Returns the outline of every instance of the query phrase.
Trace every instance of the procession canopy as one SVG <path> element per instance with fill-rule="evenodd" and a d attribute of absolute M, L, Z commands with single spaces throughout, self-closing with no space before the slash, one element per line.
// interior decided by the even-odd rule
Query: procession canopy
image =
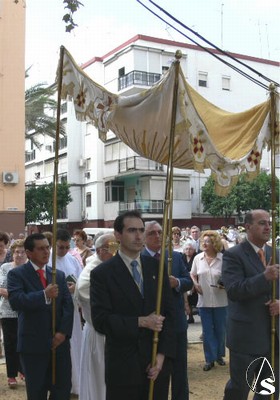
<path fill-rule="evenodd" d="M 237 180 L 240 173 L 247 173 L 249 179 L 253 179 L 259 172 L 262 151 L 266 146 L 270 149 L 270 140 L 271 136 L 269 127 L 270 107 L 270 100 L 243 112 L 237 113 L 232 113 L 222 110 L 205 99 L 188 84 L 180 67 L 176 115 L 176 119 L 173 166 L 178 168 L 195 170 L 203 173 L 205 168 L 210 168 L 216 184 L 216 192 L 220 195 L 226 195 Z M 76 118 L 81 121 L 90 121 L 98 128 L 100 139 L 106 141 L 106 133 L 110 130 L 123 142 L 140 155 L 148 159 L 164 164 L 168 164 L 168 152 L 172 110 L 173 90 L 175 72 L 174 63 L 170 68 L 155 85 L 134 95 L 126 96 L 112 93 L 96 83 L 76 64 L 69 52 L 65 49 L 63 63 L 63 75 L 61 95 L 63 99 L 71 98 L 74 102 Z"/>

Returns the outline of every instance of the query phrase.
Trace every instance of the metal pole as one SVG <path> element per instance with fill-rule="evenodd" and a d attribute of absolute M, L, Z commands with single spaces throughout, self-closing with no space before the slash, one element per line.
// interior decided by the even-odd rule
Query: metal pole
<path fill-rule="evenodd" d="M 173 163 L 174 141 L 175 136 L 176 116 L 177 103 L 179 80 L 179 71 L 180 63 L 179 61 L 182 56 L 181 51 L 177 50 L 175 56 L 176 60 L 175 62 L 175 75 L 173 91 L 172 113 L 171 118 L 171 125 L 169 143 L 169 152 L 167 174 L 167 178 L 165 194 L 165 202 L 163 220 L 163 232 L 161 250 L 160 259 L 160 263 L 158 281 L 157 297 L 156 310 L 156 314 L 160 315 L 161 302 L 162 298 L 163 275 L 164 271 L 165 251 L 165 242 L 167 237 L 168 227 L 168 218 L 170 214 L 170 207 L 172 207 L 172 191 Z M 156 362 L 156 358 L 158 345 L 158 332 L 154 332 L 153 340 L 152 359 L 151 365 L 154 366 Z M 148 399 L 153 400 L 154 381 L 150 380 L 149 395 Z"/>
<path fill-rule="evenodd" d="M 57 120 L 56 125 L 55 148 L 54 168 L 53 185 L 53 235 L 52 258 L 52 284 L 56 284 L 56 247 L 57 225 L 57 198 L 58 176 L 58 164 L 59 162 L 58 157 L 59 145 L 60 125 L 61 103 L 61 92 L 63 72 L 64 46 L 60 46 L 60 59 L 58 75 L 57 90 Z M 56 331 L 56 302 L 54 297 L 52 300 L 52 332 L 54 337 Z M 56 373 L 56 351 L 54 348 L 52 351 L 52 383 L 54 386 L 56 379 L 55 380 Z"/>
<path fill-rule="evenodd" d="M 271 141 L 271 188 L 272 194 L 271 192 L 272 200 L 271 198 L 272 221 L 272 265 L 276 263 L 276 198 L 277 194 L 276 191 L 276 178 L 275 159 L 276 147 L 275 143 L 276 129 L 276 100 L 275 102 L 276 95 L 275 86 L 272 82 L 270 85 L 270 119 Z M 275 349 L 276 327 L 276 320 L 275 316 L 271 316 L 271 366 L 274 371 L 275 365 Z M 274 302 L 276 298 L 276 283 L 275 279 L 272 283 L 272 302 Z M 274 392 L 271 396 L 271 400 L 275 400 Z"/>

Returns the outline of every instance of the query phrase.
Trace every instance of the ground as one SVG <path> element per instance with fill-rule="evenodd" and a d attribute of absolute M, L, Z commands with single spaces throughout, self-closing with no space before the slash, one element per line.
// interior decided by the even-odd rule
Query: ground
<path fill-rule="evenodd" d="M 202 343 L 198 343 L 196 344 L 190 344 L 188 350 L 188 368 L 190 391 L 190 400 L 222 400 L 224 387 L 228 379 L 228 357 L 225 358 L 227 365 L 222 367 L 217 365 L 211 370 L 207 372 L 203 371 L 204 360 Z M 24 383 L 19 384 L 17 389 L 13 390 L 9 389 L 7 385 L 5 365 L 3 363 L 0 367 L 0 399 L 19 400 L 26 400 Z M 77 397 L 73 397 L 73 399 L 77 399 Z M 92 400 L 98 400 L 97 398 Z"/>

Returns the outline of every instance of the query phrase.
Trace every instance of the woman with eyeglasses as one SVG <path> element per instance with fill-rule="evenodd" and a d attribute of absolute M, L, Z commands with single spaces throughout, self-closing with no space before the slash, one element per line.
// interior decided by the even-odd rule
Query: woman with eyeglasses
<path fill-rule="evenodd" d="M 25 263 L 27 259 L 24 247 L 24 240 L 20 239 L 14 241 L 10 248 L 13 261 L 5 263 L 0 266 L 0 317 L 2 325 L 6 363 L 6 368 L 8 380 L 8 386 L 12 389 L 17 388 L 17 382 L 16 378 L 19 372 L 20 379 L 24 379 L 23 371 L 22 370 L 19 359 L 19 355 L 17 352 L 17 337 L 18 317 L 18 313 L 12 309 L 8 300 L 7 279 L 8 272 L 12 269 Z"/>
<path fill-rule="evenodd" d="M 216 231 L 208 230 L 202 233 L 200 240 L 202 252 L 196 255 L 193 261 L 191 272 L 190 274 L 193 280 L 195 288 L 198 294 L 198 301 L 197 305 L 201 319 L 203 334 L 203 343 L 205 359 L 206 363 L 203 368 L 204 371 L 210 371 L 214 366 L 214 362 L 224 367 L 225 363 L 223 358 L 225 355 L 225 337 L 227 310 L 227 295 L 221 282 L 222 262 L 222 255 L 221 251 L 223 246 L 220 236 Z"/>
<path fill-rule="evenodd" d="M 173 227 L 172 228 L 172 246 L 174 251 L 179 251 L 177 252 L 183 253 L 183 247 L 181 241 L 181 229 L 177 226 Z"/>

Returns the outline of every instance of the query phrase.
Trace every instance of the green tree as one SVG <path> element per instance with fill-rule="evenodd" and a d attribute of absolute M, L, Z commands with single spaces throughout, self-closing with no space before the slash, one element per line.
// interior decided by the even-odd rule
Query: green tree
<path fill-rule="evenodd" d="M 201 198 L 203 205 L 205 211 L 209 212 L 210 215 L 218 217 L 223 216 L 226 221 L 231 217 L 234 212 L 235 208 L 235 201 L 234 196 L 231 192 L 228 196 L 222 197 L 217 195 L 215 191 L 215 182 L 213 178 L 209 177 L 206 183 L 202 189 L 202 193 Z"/>
<path fill-rule="evenodd" d="M 43 224 L 47 222 L 52 225 L 53 219 L 53 195 L 54 187 L 53 182 L 49 184 L 40 185 L 36 186 L 35 184 L 30 186 L 26 187 L 25 200 L 26 204 L 25 219 L 25 224 L 32 223 L 38 223 Z M 58 184 L 57 191 L 57 207 L 58 215 L 72 200 L 70 193 L 69 185 L 65 182 Z"/>
<path fill-rule="evenodd" d="M 56 91 L 56 85 L 48 86 L 42 82 L 37 84 L 25 90 L 25 138 L 30 140 L 34 143 L 36 147 L 40 148 L 40 143 L 35 139 L 39 135 L 47 135 L 54 138 L 56 134 L 57 121 L 55 116 L 57 107 L 57 102 L 54 98 Z M 65 136 L 65 129 L 63 123 L 60 123 L 60 134 Z M 26 70 L 25 76 L 27 79 L 30 68 Z"/>
<path fill-rule="evenodd" d="M 237 184 L 233 187 L 228 195 L 224 197 L 220 197 L 215 192 L 213 177 L 209 177 L 206 183 L 202 189 L 202 201 L 205 211 L 209 212 L 210 215 L 215 216 L 222 216 L 226 219 L 230 218 L 235 212 L 239 216 L 243 213 L 248 211 L 251 209 L 264 209 L 268 211 L 271 210 L 271 175 L 267 175 L 265 172 L 261 172 L 253 181 L 248 181 L 245 174 L 240 175 Z M 279 179 L 276 178 L 276 193 L 279 193 Z M 277 201 L 279 204 L 279 200 L 277 197 Z"/>

